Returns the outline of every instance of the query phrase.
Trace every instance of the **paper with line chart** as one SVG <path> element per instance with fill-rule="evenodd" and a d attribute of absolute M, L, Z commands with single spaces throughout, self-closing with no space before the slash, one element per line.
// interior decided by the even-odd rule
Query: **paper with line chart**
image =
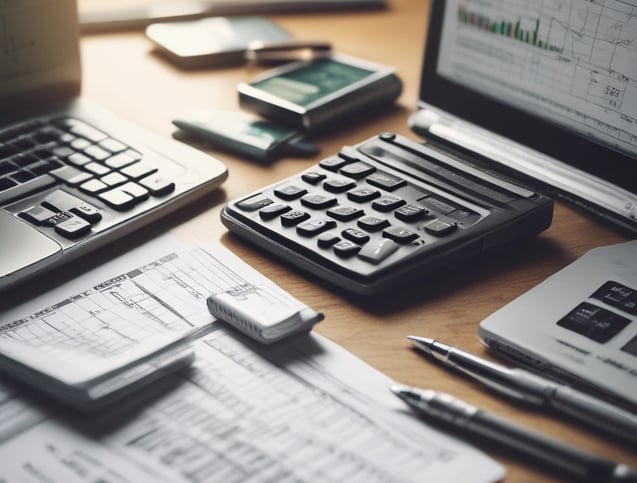
<path fill-rule="evenodd" d="M 211 293 L 226 292 L 240 297 L 259 307 L 291 304 L 296 301 L 277 286 L 219 246 L 214 252 L 182 244 L 174 236 L 165 236 L 111 263 L 108 278 L 98 278 L 98 274 L 90 273 L 73 282 L 73 289 L 63 286 L 41 298 L 0 314 L 0 349 L 3 366 L 12 360 L 46 374 L 67 384 L 81 384 L 156 353 L 163 348 L 198 335 L 212 324 L 214 319 L 207 310 L 206 299 Z"/>
<path fill-rule="evenodd" d="M 632 155 L 637 155 L 637 0 L 608 0 L 601 2 L 575 0 L 529 1 L 523 0 L 450 0 L 446 5 L 444 30 L 437 68 L 439 74 L 501 102 L 519 107 L 603 144 Z"/>

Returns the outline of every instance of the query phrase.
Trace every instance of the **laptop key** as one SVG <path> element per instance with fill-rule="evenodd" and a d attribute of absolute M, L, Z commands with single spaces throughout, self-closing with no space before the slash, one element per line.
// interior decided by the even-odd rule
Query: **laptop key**
<path fill-rule="evenodd" d="M 109 189 L 108 185 L 98 179 L 90 179 L 78 186 L 79 190 L 87 194 L 95 196 Z"/>
<path fill-rule="evenodd" d="M 108 206 L 118 211 L 126 211 L 132 208 L 137 202 L 135 197 L 119 188 L 116 188 L 99 194 L 98 198 Z"/>
<path fill-rule="evenodd" d="M 21 184 L 17 184 L 0 191 L 0 203 L 4 203 L 14 199 L 23 197 L 30 193 L 35 192 L 54 185 L 57 184 L 57 180 L 49 174 L 44 174 L 44 175 L 33 178 Z"/>
<path fill-rule="evenodd" d="M 93 175 L 87 172 L 81 170 L 72 166 L 64 166 L 50 172 L 50 174 L 62 182 L 70 186 L 75 187 L 93 178 Z"/>
<path fill-rule="evenodd" d="M 165 179 L 156 173 L 150 176 L 143 178 L 137 182 L 148 190 L 154 196 L 163 196 L 168 194 L 175 190 L 175 183 Z"/>
<path fill-rule="evenodd" d="M 121 173 L 132 179 L 137 180 L 145 177 L 157 172 L 158 168 L 143 162 L 135 162 L 127 166 L 120 170 Z M 114 158 L 118 158 L 115 156 L 106 160 L 105 164 L 111 167 L 116 167 L 117 163 L 113 163 Z M 131 159 L 127 157 L 126 159 Z"/>
<path fill-rule="evenodd" d="M 150 195 L 149 191 L 147 189 L 132 181 L 130 181 L 120 187 L 121 190 L 129 194 L 134 197 L 138 201 L 142 201 L 148 199 Z"/>
<path fill-rule="evenodd" d="M 88 203 L 82 199 L 72 195 L 60 189 L 48 194 L 42 202 L 42 206 L 56 212 L 70 212 L 82 218 L 88 222 L 93 224 L 101 220 L 102 216 L 99 209 Z"/>
<path fill-rule="evenodd" d="M 80 237 L 91 231 L 91 225 L 86 221 L 68 212 L 62 212 L 56 214 L 47 221 L 54 226 L 56 232 L 66 238 L 72 239 Z"/>
<path fill-rule="evenodd" d="M 36 205 L 32 206 L 18 214 L 19 217 L 26 220 L 35 225 L 40 226 L 42 225 L 47 226 L 52 226 L 49 220 L 56 215 L 56 211 L 52 211 L 48 209 L 43 206 Z"/>

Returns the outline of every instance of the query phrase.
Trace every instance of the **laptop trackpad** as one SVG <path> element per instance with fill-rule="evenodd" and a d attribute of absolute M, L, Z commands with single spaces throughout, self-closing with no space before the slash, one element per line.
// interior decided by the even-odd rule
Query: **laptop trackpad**
<path fill-rule="evenodd" d="M 25 223 L 6 212 L 0 211 L 0 285 L 10 281 L 12 273 L 24 267 L 27 272 L 41 268 L 37 264 L 45 259 L 61 253 L 62 249 L 59 244 Z"/>

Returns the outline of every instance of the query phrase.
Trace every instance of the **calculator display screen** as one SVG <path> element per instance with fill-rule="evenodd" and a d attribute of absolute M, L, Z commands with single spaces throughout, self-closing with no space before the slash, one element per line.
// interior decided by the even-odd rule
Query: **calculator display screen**
<path fill-rule="evenodd" d="M 261 80 L 252 84 L 254 87 L 301 106 L 307 106 L 322 98 L 340 90 L 373 74 L 374 71 L 350 65 L 330 59 L 323 59 L 311 63 L 304 67 L 283 73 L 277 76 Z"/>

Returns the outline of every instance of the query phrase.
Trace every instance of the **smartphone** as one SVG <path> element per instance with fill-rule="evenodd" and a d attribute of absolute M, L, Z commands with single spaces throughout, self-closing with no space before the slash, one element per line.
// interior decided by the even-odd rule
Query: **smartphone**
<path fill-rule="evenodd" d="M 149 25 L 144 33 L 153 42 L 156 52 L 164 56 L 177 65 L 184 68 L 224 67 L 246 63 L 246 52 L 253 44 L 266 45 L 292 41 L 291 35 L 275 23 L 264 17 L 212 17 L 193 21 L 158 23 Z"/>
<path fill-rule="evenodd" d="M 328 57 L 291 63 L 265 72 L 250 82 L 238 84 L 240 106 L 246 110 L 257 113 L 263 116 L 304 130 L 313 131 L 337 125 L 346 117 L 394 101 L 401 93 L 402 85 L 393 68 L 340 54 L 332 54 Z"/>

